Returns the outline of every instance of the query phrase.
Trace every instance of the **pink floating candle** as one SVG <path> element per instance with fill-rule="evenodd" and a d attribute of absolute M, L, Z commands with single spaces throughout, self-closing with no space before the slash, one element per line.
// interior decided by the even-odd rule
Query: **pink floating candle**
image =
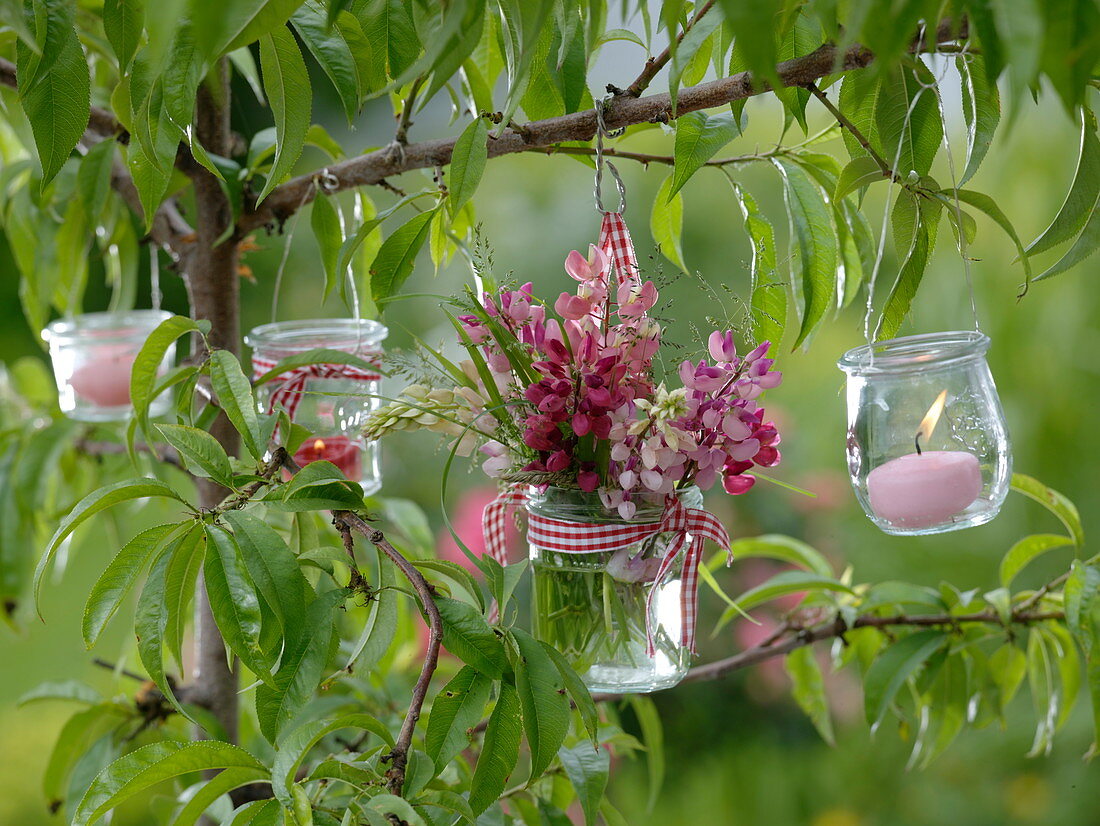
<path fill-rule="evenodd" d="M 910 454 L 891 460 L 872 470 L 867 479 L 868 494 L 871 506 L 876 516 L 894 526 L 917 529 L 939 525 L 962 513 L 980 496 L 983 483 L 978 457 L 963 451 L 925 451 Z"/>
<path fill-rule="evenodd" d="M 113 347 L 99 347 L 94 349 L 89 360 L 74 371 L 68 382 L 77 396 L 83 400 L 102 407 L 119 407 L 131 404 L 130 391 L 131 372 L 136 355 L 134 348 L 124 345 Z"/>
<path fill-rule="evenodd" d="M 294 459 L 297 464 L 303 467 L 315 461 L 329 461 L 338 468 L 352 481 L 360 481 L 362 477 L 361 445 L 345 436 L 333 436 L 308 441 L 295 452 Z"/>

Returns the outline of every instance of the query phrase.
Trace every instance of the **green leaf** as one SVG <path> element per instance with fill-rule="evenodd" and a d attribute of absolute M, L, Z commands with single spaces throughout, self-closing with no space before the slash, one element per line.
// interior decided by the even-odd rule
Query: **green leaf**
<path fill-rule="evenodd" d="M 400 822 L 406 823 L 410 826 L 426 826 L 424 819 L 416 811 L 409 802 L 402 798 L 391 794 L 380 794 L 371 797 L 364 802 L 366 810 L 376 812 L 382 815 L 380 823 L 393 823 L 395 817 Z"/>
<path fill-rule="evenodd" d="M 546 653 L 559 671 L 573 704 L 576 708 L 583 724 L 591 737 L 593 745 L 597 742 L 599 723 L 598 715 L 594 701 L 587 687 L 580 676 L 563 655 L 549 644 L 541 643 Z"/>
<path fill-rule="evenodd" d="M 912 170 L 922 177 L 928 174 L 942 141 L 943 129 L 935 94 L 921 85 L 934 83 L 934 78 L 922 63 L 911 66 L 903 65 L 884 72 L 855 72 L 846 74 L 839 98 L 839 109 L 903 180 Z M 868 153 L 848 130 L 843 130 L 843 138 L 852 159 Z"/>
<path fill-rule="evenodd" d="M 681 80 L 687 86 L 694 85 L 700 81 L 708 66 L 713 50 L 712 33 L 723 23 L 718 15 L 709 15 L 697 20 L 693 26 L 684 34 L 677 47 L 672 52 L 668 70 L 668 85 L 673 118 L 676 114 L 676 107 Z"/>
<path fill-rule="evenodd" d="M 935 242 L 941 207 L 939 201 L 930 201 L 911 194 L 907 190 L 898 193 L 898 200 L 895 205 L 895 220 L 902 211 L 900 206 L 908 204 L 914 222 L 909 244 L 900 272 L 891 289 L 875 332 L 875 339 L 887 339 L 895 336 L 908 313 L 925 271 Z M 895 240 L 905 233 L 898 232 L 895 224 Z"/>
<path fill-rule="evenodd" d="M 285 637 L 290 639 L 303 632 L 307 600 L 313 599 L 313 590 L 300 569 L 296 558 L 280 535 L 262 519 L 244 511 L 228 511 L 223 517 L 232 529 L 245 566 L 260 595 L 279 621 Z"/>
<path fill-rule="evenodd" d="M 651 698 L 640 695 L 631 695 L 628 699 L 638 721 L 646 751 L 648 782 L 648 790 L 647 811 L 652 811 L 659 795 L 665 776 L 665 762 L 663 730 L 660 717 Z"/>
<path fill-rule="evenodd" d="M 929 722 L 917 740 L 910 765 L 917 765 L 915 761 L 922 754 L 919 766 L 924 769 L 953 742 L 967 721 L 968 703 L 968 685 L 966 661 L 961 656 L 953 655 L 946 657 L 933 685 L 928 692 L 928 702 L 927 711 Z"/>
<path fill-rule="evenodd" d="M 810 719 L 824 741 L 830 745 L 836 744 L 820 666 L 814 654 L 812 646 L 804 646 L 793 651 L 787 655 L 785 662 L 787 672 L 792 681 L 794 699 Z"/>
<path fill-rule="evenodd" d="M 987 195 L 970 190 L 942 190 L 940 194 L 949 211 L 955 210 L 953 198 L 957 196 L 960 201 L 968 204 L 980 210 L 995 221 L 1012 241 L 1015 247 L 1028 279 L 1031 279 L 1031 267 L 1022 244 L 1011 222 L 992 198 Z"/>
<path fill-rule="evenodd" d="M 393 232 L 382 244 L 370 268 L 372 298 L 377 303 L 381 303 L 397 293 L 405 281 L 412 273 L 417 255 L 428 238 L 430 227 L 430 222 L 434 216 L 435 209 L 418 214 Z"/>
<path fill-rule="evenodd" d="M 983 57 L 979 55 L 957 57 L 956 65 L 961 76 L 963 112 L 967 128 L 967 152 L 966 167 L 957 185 L 962 186 L 975 174 L 987 153 L 1000 120 L 1000 100 L 996 82 L 990 82 Z"/>
<path fill-rule="evenodd" d="M 178 539 L 163 553 L 156 560 L 146 580 L 137 602 L 134 623 L 134 631 L 137 638 L 139 659 L 150 678 L 178 710 L 179 706 L 165 672 L 163 658 L 163 648 L 168 619 L 166 580 L 169 562 L 182 543 L 194 534 L 193 530 Z"/>
<path fill-rule="evenodd" d="M 1083 112 L 1080 142 L 1079 158 L 1073 181 L 1063 204 L 1054 220 L 1040 235 L 1027 246 L 1026 254 L 1030 256 L 1044 252 L 1071 239 L 1083 229 L 1095 213 L 1097 200 L 1100 195 L 1100 144 L 1096 132 L 1096 117 L 1087 109 Z"/>
<path fill-rule="evenodd" d="M 357 482 L 348 481 L 340 469 L 328 461 L 316 461 L 307 465 L 296 473 L 290 481 L 264 500 L 268 506 L 278 510 L 294 512 L 313 510 L 357 510 L 363 507 L 362 488 Z"/>
<path fill-rule="evenodd" d="M 734 600 L 744 611 L 780 597 L 807 591 L 823 590 L 852 594 L 851 588 L 830 576 L 823 576 L 812 572 L 791 570 L 780 572 L 763 583 L 745 592 Z"/>
<path fill-rule="evenodd" d="M 210 322 L 205 320 L 197 322 L 183 316 L 173 316 L 157 326 L 143 344 L 136 357 L 131 371 L 130 394 L 134 409 L 134 415 L 147 439 L 153 441 L 149 426 L 149 408 L 156 395 L 157 381 L 162 365 L 179 338 L 188 333 L 194 332 L 204 337 L 210 331 Z M 132 450 L 132 438 L 129 444 Z"/>
<path fill-rule="evenodd" d="M 1071 562 L 1070 572 L 1063 590 L 1066 620 L 1067 626 L 1078 640 L 1086 654 L 1092 656 L 1097 637 L 1098 626 L 1096 612 L 1100 605 L 1097 601 L 1097 596 L 1100 591 L 1100 568 L 1085 564 L 1076 559 Z"/>
<path fill-rule="evenodd" d="M 47 546 L 46 550 L 40 558 L 34 574 L 34 598 L 37 604 L 44 574 L 62 542 L 82 523 L 93 516 L 120 503 L 144 498 L 159 497 L 170 498 L 186 504 L 176 491 L 160 480 L 148 478 L 139 478 L 117 482 L 94 491 L 77 503 L 61 522 Z"/>
<path fill-rule="evenodd" d="M 183 425 L 159 424 L 155 426 L 171 446 L 175 448 L 188 464 L 190 472 L 196 475 L 210 478 L 226 487 L 232 487 L 232 478 L 233 474 L 229 458 L 218 441 L 206 431 Z"/>
<path fill-rule="evenodd" d="M 279 184 L 290 175 L 303 149 L 311 118 L 312 89 L 306 67 L 294 37 L 285 26 L 279 26 L 260 40 L 260 59 L 265 93 L 274 116 L 277 139 L 275 157 L 263 188 L 257 200 L 258 204 Z"/>
<path fill-rule="evenodd" d="M 42 683 L 23 693 L 16 702 L 16 707 L 21 707 L 30 703 L 50 700 L 69 701 L 87 705 L 97 705 L 103 701 L 102 695 L 94 688 L 86 683 L 76 680 L 62 680 Z"/>
<path fill-rule="evenodd" d="M 947 636 L 940 630 L 922 630 L 910 634 L 882 651 L 868 670 L 864 680 L 865 706 L 866 718 L 873 731 L 877 728 L 904 682 L 916 673 L 932 654 L 939 650 L 947 642 Z"/>
<path fill-rule="evenodd" d="M 205 740 L 187 743 L 162 741 L 139 748 L 116 760 L 95 779 L 81 801 L 72 820 L 73 826 L 91 826 L 109 811 L 137 794 L 166 780 L 201 771 L 234 768 L 256 769 L 265 772 L 265 767 L 253 756 L 239 747 L 223 742 Z"/>
<path fill-rule="evenodd" d="M 778 349 L 783 338 L 787 312 L 787 286 L 778 273 L 775 241 L 773 228 L 760 211 L 753 196 L 738 185 L 733 186 L 744 219 L 745 227 L 753 246 L 751 269 L 752 276 L 750 306 L 753 324 L 752 328 L 753 338 L 757 341 L 770 340 Z"/>
<path fill-rule="evenodd" d="M 587 742 L 569 748 L 562 748 L 558 754 L 566 774 L 573 786 L 585 817 L 586 826 L 593 826 L 596 822 L 596 815 L 607 784 L 610 764 L 610 753 L 604 749 Z"/>
<path fill-rule="evenodd" d="M 1028 754 L 1029 757 L 1049 754 L 1051 750 L 1058 704 L 1058 696 L 1054 683 L 1054 672 L 1049 651 L 1042 635 L 1038 629 L 1032 629 L 1028 634 L 1027 655 L 1027 674 L 1037 723 L 1032 747 Z"/>
<path fill-rule="evenodd" d="M 792 246 L 797 248 L 797 255 L 792 250 L 792 281 L 801 285 L 802 301 L 802 323 L 794 348 L 800 346 L 822 319 L 836 294 L 837 268 L 836 256 L 837 242 L 830 211 L 822 193 L 803 170 L 792 162 L 776 158 L 775 163 L 784 178 L 784 195 L 791 227 Z"/>
<path fill-rule="evenodd" d="M 126 712 L 115 704 L 103 704 L 78 712 L 68 719 L 57 736 L 50 754 L 43 777 L 43 794 L 51 809 L 64 803 L 67 796 L 70 778 L 76 766 L 97 740 L 126 721 Z"/>
<path fill-rule="evenodd" d="M 708 115 L 704 112 L 699 111 L 686 114 L 677 120 L 674 154 L 675 162 L 672 180 L 666 195 L 666 201 L 670 201 L 696 171 L 739 134 L 738 127 L 731 114 Z"/>
<path fill-rule="evenodd" d="M 1077 240 L 1067 253 L 1058 261 L 1032 280 L 1037 281 L 1052 277 L 1068 270 L 1080 263 L 1093 254 L 1100 246 L 1100 210 L 1093 209 L 1085 226 Z"/>
<path fill-rule="evenodd" d="M 336 589 L 318 596 L 307 609 L 303 633 L 284 651 L 279 670 L 275 673 L 272 685 L 262 684 L 256 688 L 256 709 L 261 731 L 268 740 L 274 743 L 285 726 L 307 703 L 320 683 L 329 653 L 330 642 L 333 634 L 333 610 L 348 597 L 347 589 Z"/>
<path fill-rule="evenodd" d="M 521 709 L 516 689 L 506 682 L 502 682 L 496 704 L 487 724 L 483 747 L 478 759 L 471 783 L 469 798 L 470 807 L 476 814 L 480 814 L 499 798 L 518 759 L 521 736 Z"/>
<path fill-rule="evenodd" d="M 511 632 L 519 651 L 519 659 L 514 663 L 517 690 L 522 708 L 524 727 L 532 755 L 530 775 L 532 780 L 541 777 L 561 746 L 569 727 L 570 708 L 562 675 L 541 645 L 525 632 L 514 627 Z"/>
<path fill-rule="evenodd" d="M 338 267 L 340 250 L 344 240 L 342 223 L 340 214 L 327 195 L 320 194 L 313 202 L 311 213 L 311 226 L 319 247 L 325 276 L 324 298 L 328 298 L 335 288 L 341 285 L 343 273 Z"/>
<path fill-rule="evenodd" d="M 466 603 L 445 597 L 437 597 L 436 601 L 444 626 L 444 644 L 449 651 L 463 661 L 491 679 L 500 679 L 508 666 L 503 643 L 478 611 Z"/>
<path fill-rule="evenodd" d="M 776 534 L 769 534 L 735 540 L 730 545 L 729 554 L 734 559 L 761 557 L 774 559 L 800 566 L 822 577 L 833 578 L 832 567 L 820 552 L 800 540 L 787 536 Z"/>
<path fill-rule="evenodd" d="M 1014 472 L 1011 482 L 1012 489 L 1043 505 L 1060 520 L 1078 547 L 1083 547 L 1085 539 L 1082 523 L 1076 506 L 1062 494 L 1048 487 L 1032 477 Z"/>
<path fill-rule="evenodd" d="M 103 24 L 105 33 L 116 55 L 121 72 L 126 71 L 141 41 L 141 37 L 144 27 L 144 4 L 139 0 L 105 0 L 103 7 Z"/>
<path fill-rule="evenodd" d="M 183 644 L 197 582 L 207 553 L 206 536 L 197 523 L 193 523 L 192 529 L 171 546 L 167 554 L 168 561 L 164 576 L 163 595 L 164 606 L 157 615 L 163 617 L 163 639 L 181 672 L 185 668 L 183 656 Z M 159 648 L 153 655 L 161 657 Z"/>
<path fill-rule="evenodd" d="M 489 128 L 487 119 L 478 117 L 464 129 L 456 142 L 452 153 L 450 169 L 448 210 L 453 218 L 475 193 L 481 180 L 487 161 L 488 153 L 487 144 Z"/>
<path fill-rule="evenodd" d="M 663 255 L 685 273 L 688 272 L 683 256 L 681 241 L 683 218 L 683 199 L 680 193 L 670 195 L 670 190 L 673 184 L 673 176 L 669 175 L 662 184 L 654 199 L 650 221 L 651 235 Z"/>
<path fill-rule="evenodd" d="M 271 770 L 272 786 L 276 798 L 288 808 L 292 808 L 294 802 L 289 788 L 295 779 L 297 770 L 312 748 L 327 734 L 344 729 L 357 729 L 373 733 L 391 747 L 394 741 L 391 733 L 381 722 L 369 714 L 358 713 L 340 717 L 333 720 L 319 720 L 306 723 L 291 731 L 279 742 Z"/>
<path fill-rule="evenodd" d="M 775 0 L 756 0 L 752 3 L 739 0 L 721 0 L 722 13 L 734 33 L 735 49 L 747 68 L 754 76 L 754 85 L 759 89 L 764 81 L 776 89 L 781 83 L 776 68 L 778 56 L 775 34 L 777 27 L 777 18 L 783 6 Z"/>
<path fill-rule="evenodd" d="M 284 26 L 292 14 L 301 4 L 303 0 L 235 0 L 227 4 L 199 2 L 191 5 L 197 37 L 206 55 L 213 57 L 247 46 L 271 32 Z"/>
<path fill-rule="evenodd" d="M 833 201 L 837 202 L 858 189 L 881 180 L 887 180 L 876 160 L 867 155 L 854 157 L 843 169 L 837 181 L 837 185 L 832 197 Z"/>
<path fill-rule="evenodd" d="M 173 534 L 188 526 L 189 522 L 155 526 L 139 533 L 123 546 L 92 587 L 85 608 L 82 621 L 82 632 L 85 645 L 90 648 L 96 643 L 103 629 L 132 589 L 150 558 L 172 538 Z"/>
<path fill-rule="evenodd" d="M 225 350 L 215 350 L 210 357 L 210 374 L 212 387 L 217 395 L 218 403 L 242 438 L 243 445 L 256 460 L 261 460 L 266 450 L 266 441 L 263 437 L 256 404 L 249 381 L 242 371 L 240 363 L 233 354 Z"/>
<path fill-rule="evenodd" d="M 368 607 L 367 617 L 359 637 L 348 658 L 344 668 L 349 673 L 361 666 L 370 671 L 391 645 L 396 634 L 398 619 L 397 592 L 394 588 L 394 569 L 381 551 L 376 549 L 378 570 L 379 574 L 375 592 Z"/>
<path fill-rule="evenodd" d="M 341 101 L 347 121 L 351 124 L 360 111 L 360 103 L 370 86 L 369 80 L 360 73 L 360 58 L 371 53 L 372 47 L 364 38 L 357 20 L 349 14 L 334 14 L 331 22 L 323 4 L 317 0 L 306 0 L 290 18 L 296 31 L 332 83 Z"/>
<path fill-rule="evenodd" d="M 255 783 L 268 781 L 270 775 L 266 769 L 246 768 L 228 768 L 210 779 L 187 790 L 188 798 L 184 804 L 176 813 L 169 826 L 192 826 L 218 799 L 243 786 Z M 255 820 L 249 826 L 258 826 Z"/>
<path fill-rule="evenodd" d="M 1003 586 L 1008 587 L 1019 573 L 1032 561 L 1046 552 L 1054 549 L 1074 545 L 1073 540 L 1069 536 L 1049 534 L 1035 534 L 1018 541 L 1002 559 L 1000 567 L 1000 580 Z"/>
<path fill-rule="evenodd" d="M 209 549 L 203 569 L 204 579 L 212 613 L 226 644 L 252 672 L 269 682 L 271 664 L 260 646 L 261 615 L 259 598 L 255 584 L 251 580 L 240 549 L 232 534 L 214 524 L 205 527 Z"/>
<path fill-rule="evenodd" d="M 42 169 L 42 187 L 55 177 L 71 154 L 87 127 L 90 109 L 90 82 L 89 67 L 74 26 L 74 8 L 67 0 L 35 0 L 28 23 L 34 27 L 34 36 L 40 50 L 32 50 L 22 39 L 16 42 L 16 60 L 19 97 L 25 114 L 30 124 Z"/>
<path fill-rule="evenodd" d="M 425 745 L 427 754 L 438 767 L 447 766 L 460 752 L 468 747 L 471 739 L 468 733 L 482 718 L 492 686 L 492 680 L 469 666 L 465 666 L 441 690 L 433 701 L 427 725 Z"/>
<path fill-rule="evenodd" d="M 402 0 L 379 0 L 370 4 L 365 13 L 360 13 L 360 21 L 367 40 L 378 47 L 372 52 L 371 59 L 375 66 L 374 72 L 378 78 L 398 78 L 411 66 L 420 54 L 421 46 L 407 6 Z M 378 86 L 379 90 L 385 86 L 384 79 Z"/>
<path fill-rule="evenodd" d="M 116 142 L 112 140 L 104 140 L 90 147 L 81 161 L 77 177 L 77 188 L 81 196 L 85 215 L 94 222 L 98 222 L 102 216 L 110 193 L 112 165 L 115 157 Z"/>

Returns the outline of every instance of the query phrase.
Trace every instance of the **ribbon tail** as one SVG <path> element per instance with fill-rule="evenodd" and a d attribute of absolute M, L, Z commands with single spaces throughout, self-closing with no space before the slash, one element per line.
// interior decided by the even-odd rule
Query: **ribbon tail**
<path fill-rule="evenodd" d="M 681 644 L 689 650 L 692 655 L 698 654 L 695 643 L 698 603 L 698 568 L 702 557 L 704 541 L 702 537 L 693 536 L 686 553 L 684 562 L 681 586 Z"/>
<path fill-rule="evenodd" d="M 678 532 L 665 555 L 655 577 L 646 599 L 646 654 L 651 658 L 656 656 L 655 640 L 654 617 L 656 608 L 654 601 L 661 589 L 660 585 L 673 565 L 686 539 L 686 534 Z"/>

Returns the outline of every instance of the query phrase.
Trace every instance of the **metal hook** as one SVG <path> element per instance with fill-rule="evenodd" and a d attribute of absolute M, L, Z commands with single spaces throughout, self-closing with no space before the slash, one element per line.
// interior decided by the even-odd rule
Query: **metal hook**
<path fill-rule="evenodd" d="M 611 211 L 619 213 L 625 212 L 626 206 L 625 186 L 617 169 L 613 163 L 604 159 L 604 139 L 621 136 L 625 131 L 625 127 L 618 130 L 608 131 L 604 119 L 605 109 L 613 97 L 609 95 L 599 102 L 595 107 L 595 111 L 597 122 L 595 163 L 596 167 L 594 195 L 598 212 L 602 214 L 608 214 L 609 210 L 605 209 L 602 198 L 602 186 L 603 170 L 606 165 L 615 183 L 619 198 L 618 208 Z"/>

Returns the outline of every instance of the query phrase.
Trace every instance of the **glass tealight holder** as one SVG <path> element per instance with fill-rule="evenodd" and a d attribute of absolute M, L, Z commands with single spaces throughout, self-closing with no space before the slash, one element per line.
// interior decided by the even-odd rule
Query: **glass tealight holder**
<path fill-rule="evenodd" d="M 979 331 L 935 333 L 898 338 L 852 349 L 837 364 L 847 375 L 847 456 L 849 473 L 857 498 L 870 519 L 886 533 L 909 535 L 940 533 L 984 524 L 996 516 L 1009 490 L 1012 467 L 1010 442 L 999 398 L 985 356 L 991 340 Z"/>
<path fill-rule="evenodd" d="M 52 322 L 41 334 L 48 344 L 59 395 L 59 405 L 62 413 L 75 420 L 93 422 L 121 421 L 128 418 L 132 410 L 130 391 L 131 370 L 136 357 L 151 332 L 172 314 L 158 310 L 138 310 L 126 312 L 104 312 L 84 314 Z M 149 413 L 154 416 L 168 412 L 172 404 L 170 396 L 166 394 L 152 402 Z M 174 360 L 175 348 L 171 345 L 160 368 L 161 375 L 168 370 Z"/>
<path fill-rule="evenodd" d="M 293 422 L 309 430 L 311 434 L 296 451 L 294 459 L 301 466 L 320 460 L 332 462 L 351 480 L 360 482 L 365 494 L 375 493 L 382 485 L 378 442 L 367 442 L 362 436 L 362 428 L 371 411 L 379 406 L 379 374 L 373 370 L 337 364 L 299 366 L 257 387 L 257 400 L 266 413 L 279 406 L 286 410 Z M 387 328 L 378 322 L 362 319 L 318 319 L 267 324 L 254 328 L 244 339 L 252 350 L 253 376 L 258 378 L 286 358 L 317 349 L 337 350 L 355 355 L 372 364 L 380 363 L 383 351 L 381 343 L 388 333 Z"/>

